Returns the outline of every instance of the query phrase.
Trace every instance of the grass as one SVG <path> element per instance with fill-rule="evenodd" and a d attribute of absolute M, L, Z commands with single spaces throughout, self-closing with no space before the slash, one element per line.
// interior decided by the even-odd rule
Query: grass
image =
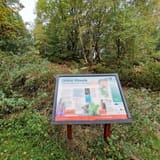
<path fill-rule="evenodd" d="M 7 160 L 55 160 L 59 159 L 64 160 L 68 159 L 71 160 L 87 159 L 98 160 L 151 160 L 149 159 L 159 160 L 160 154 L 160 103 L 160 92 L 154 92 L 143 88 L 139 89 L 129 88 L 123 88 L 133 120 L 132 124 L 113 124 L 111 137 L 106 143 L 103 139 L 103 125 L 73 125 L 73 141 L 68 141 L 66 137 L 66 125 L 51 125 L 51 114 L 54 91 L 55 75 L 61 73 L 72 73 L 72 69 L 64 64 L 61 66 L 57 64 L 53 64 L 44 59 L 42 59 L 36 55 L 24 55 L 20 57 L 17 56 L 1 57 L 0 68 L 1 73 L 0 80 L 0 117 L 1 115 L 0 124 L 0 145 L 0 159 Z M 75 67 L 73 71 L 75 73 Z"/>
<path fill-rule="evenodd" d="M 1 125 L 4 128 L 1 133 L 1 155 L 2 159 L 48 159 L 54 156 L 56 160 L 57 159 L 62 159 L 64 156 L 64 160 L 66 156 L 65 152 L 62 156 L 61 153 L 64 152 L 61 146 L 62 141 L 57 141 L 56 137 L 57 136 L 53 137 L 55 130 L 54 128 L 50 127 L 48 121 L 47 117 L 46 117 L 35 112 L 35 113 L 27 111 L 25 111 L 18 115 L 15 115 L 8 119 L 8 121 L 3 121 Z"/>

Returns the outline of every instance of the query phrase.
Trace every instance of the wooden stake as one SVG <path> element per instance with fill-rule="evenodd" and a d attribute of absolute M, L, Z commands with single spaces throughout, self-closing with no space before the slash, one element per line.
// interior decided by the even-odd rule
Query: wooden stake
<path fill-rule="evenodd" d="M 70 141 L 72 138 L 72 125 L 67 125 L 67 137 Z"/>
<path fill-rule="evenodd" d="M 111 132 L 111 124 L 105 124 L 104 127 L 104 138 L 105 140 L 109 138 L 110 138 Z"/>

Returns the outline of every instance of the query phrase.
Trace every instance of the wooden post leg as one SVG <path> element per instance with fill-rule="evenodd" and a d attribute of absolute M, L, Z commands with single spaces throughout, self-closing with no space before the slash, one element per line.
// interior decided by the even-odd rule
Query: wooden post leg
<path fill-rule="evenodd" d="M 105 124 L 104 127 L 104 138 L 105 140 L 109 138 L 110 138 L 111 130 L 111 124 Z"/>
<path fill-rule="evenodd" d="M 70 141 L 72 138 L 72 125 L 67 125 L 67 137 Z"/>

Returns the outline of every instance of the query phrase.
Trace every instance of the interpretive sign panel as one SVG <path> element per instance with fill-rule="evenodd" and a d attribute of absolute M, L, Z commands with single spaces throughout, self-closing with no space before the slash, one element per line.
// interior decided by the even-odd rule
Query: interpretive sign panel
<path fill-rule="evenodd" d="M 131 122 L 131 118 L 121 86 L 119 79 L 117 74 L 78 74 L 76 75 L 58 75 L 56 78 L 56 84 L 54 102 L 53 106 L 52 123 L 57 124 L 97 124 L 124 123 Z"/>

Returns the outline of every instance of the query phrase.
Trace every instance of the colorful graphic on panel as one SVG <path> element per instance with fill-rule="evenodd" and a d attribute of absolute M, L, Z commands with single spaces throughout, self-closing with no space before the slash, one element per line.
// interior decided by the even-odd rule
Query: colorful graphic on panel
<path fill-rule="evenodd" d="M 101 120 L 124 119 L 128 119 L 124 103 L 123 102 L 121 93 L 115 76 L 79 76 L 81 77 L 75 76 L 67 77 L 63 76 L 65 77 L 59 77 L 59 81 L 58 85 L 57 94 L 56 108 L 55 117 L 55 121 L 72 121 L 76 120 L 81 121 L 86 120 L 84 121 Z"/>

